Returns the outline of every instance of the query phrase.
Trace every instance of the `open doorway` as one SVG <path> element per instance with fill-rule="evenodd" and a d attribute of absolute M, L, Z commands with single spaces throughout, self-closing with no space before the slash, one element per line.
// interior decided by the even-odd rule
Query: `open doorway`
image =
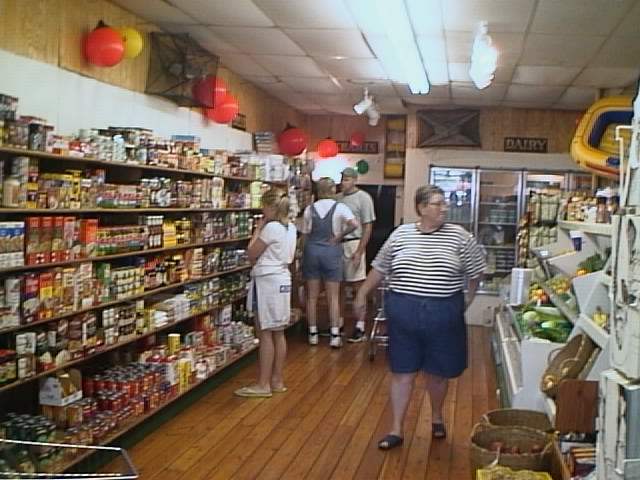
<path fill-rule="evenodd" d="M 370 194 L 373 200 L 376 217 L 371 238 L 367 246 L 366 258 L 368 266 L 388 236 L 395 227 L 395 221 L 396 185 L 358 185 L 358 187 Z"/>

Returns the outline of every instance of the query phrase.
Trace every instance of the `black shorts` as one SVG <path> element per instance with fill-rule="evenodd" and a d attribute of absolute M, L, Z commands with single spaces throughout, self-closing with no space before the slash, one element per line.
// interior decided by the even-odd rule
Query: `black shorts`
<path fill-rule="evenodd" d="M 393 373 L 414 373 L 422 369 L 432 375 L 449 378 L 458 377 L 467 367 L 467 332 L 464 314 L 464 294 L 459 292 L 449 297 L 430 297 L 389 292 L 385 303 L 389 340 L 389 358 L 390 368 Z"/>

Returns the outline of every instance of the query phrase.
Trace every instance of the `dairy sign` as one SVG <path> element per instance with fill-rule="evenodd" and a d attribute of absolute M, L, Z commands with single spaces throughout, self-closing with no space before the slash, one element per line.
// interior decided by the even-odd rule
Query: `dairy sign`
<path fill-rule="evenodd" d="M 504 151 L 509 152 L 545 153 L 547 153 L 548 147 L 548 139 L 541 137 L 504 137 Z"/>

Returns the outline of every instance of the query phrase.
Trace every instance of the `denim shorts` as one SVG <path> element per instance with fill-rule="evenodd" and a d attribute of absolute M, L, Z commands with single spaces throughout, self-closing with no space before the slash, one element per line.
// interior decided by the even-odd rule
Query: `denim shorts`
<path fill-rule="evenodd" d="M 386 296 L 385 306 L 389 339 L 389 360 L 390 368 L 393 373 L 413 373 L 423 370 L 431 375 L 448 378 L 458 377 L 467 367 L 467 332 L 464 314 L 464 293 L 460 292 L 448 297 L 430 297 L 390 292 Z"/>
<path fill-rule="evenodd" d="M 343 268 L 342 247 L 340 244 L 336 245 L 327 245 L 307 244 L 304 249 L 302 271 L 304 280 L 322 280 L 326 281 L 339 282 L 343 281 Z"/>

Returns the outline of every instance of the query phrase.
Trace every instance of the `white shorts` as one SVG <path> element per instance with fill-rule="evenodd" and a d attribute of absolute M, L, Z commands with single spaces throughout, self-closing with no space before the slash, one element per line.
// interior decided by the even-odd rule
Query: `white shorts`
<path fill-rule="evenodd" d="M 366 276 L 366 257 L 364 252 L 362 255 L 358 264 L 355 263 L 352 258 L 353 254 L 358 247 L 360 240 L 355 238 L 354 240 L 349 240 L 342 243 L 343 249 L 343 254 L 344 268 L 343 277 L 345 282 L 356 282 L 365 280 Z"/>

